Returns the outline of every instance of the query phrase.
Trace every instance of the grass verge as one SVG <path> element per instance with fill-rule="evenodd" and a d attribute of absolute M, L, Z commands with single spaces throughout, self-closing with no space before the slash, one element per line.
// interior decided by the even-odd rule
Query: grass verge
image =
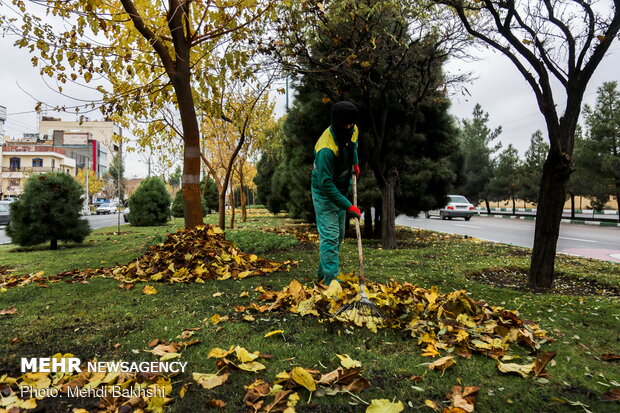
<path fill-rule="evenodd" d="M 542 350 L 558 352 L 553 364 L 546 368 L 551 376 L 547 381 L 499 373 L 495 360 L 477 354 L 470 359 L 457 358 L 457 364 L 444 373 L 429 370 L 427 364 L 434 360 L 422 356 L 417 338 L 401 331 L 381 330 L 377 333 L 289 313 L 266 313 L 255 315 L 255 321 L 244 321 L 231 307 L 256 301 L 256 286 L 279 289 L 296 279 L 309 285 L 314 279 L 319 250 L 311 245 L 301 249 L 294 237 L 261 232 L 266 228 L 288 225 L 294 221 L 261 213 L 251 215 L 246 223 L 238 223 L 228 236 L 246 250 L 275 260 L 296 259 L 300 265 L 287 273 L 276 273 L 267 277 L 207 282 L 203 284 L 155 284 L 159 294 L 141 295 L 142 284 L 128 291 L 117 287 L 118 281 L 94 278 L 86 284 L 51 284 L 48 289 L 31 285 L 9 289 L 0 295 L 0 309 L 16 307 L 16 314 L 0 315 L 0 374 L 19 375 L 19 357 L 46 357 L 58 352 L 71 353 L 82 359 L 155 361 L 147 344 L 154 339 L 172 341 L 187 328 L 201 327 L 192 337 L 202 342 L 182 351 L 181 360 L 188 362 L 188 371 L 174 378 L 173 401 L 166 410 L 173 412 L 206 411 L 209 399 L 220 399 L 226 403 L 224 411 L 248 411 L 243 403 L 244 387 L 259 377 L 272 383 L 277 373 L 298 366 L 329 372 L 339 365 L 337 354 L 347 354 L 361 362 L 362 374 L 372 385 L 356 397 L 346 394 L 314 398 L 305 390 L 296 410 L 310 412 L 360 412 L 371 399 L 397 399 L 410 409 L 432 410 L 424 406 L 427 399 L 442 404 L 454 385 L 480 386 L 476 412 L 557 412 L 576 411 L 609 412 L 618 409 L 618 402 L 601 401 L 602 393 L 620 388 L 620 370 L 617 363 L 602 360 L 602 354 L 620 354 L 620 302 L 615 293 L 620 286 L 620 264 L 562 256 L 558 257 L 557 271 L 577 287 L 547 294 L 525 291 L 510 283 L 497 283 L 499 277 L 521 280 L 529 261 L 527 250 L 425 231 L 403 229 L 399 233 L 400 249 L 383 251 L 377 241 L 365 241 L 365 271 L 373 281 L 384 282 L 392 278 L 426 287 L 436 285 L 441 292 L 465 288 L 473 298 L 520 311 L 521 317 L 539 322 L 557 340 L 543 346 Z M 46 275 L 68 270 L 125 264 L 139 256 L 149 244 L 161 241 L 164 234 L 182 225 L 182 220 L 174 220 L 167 226 L 142 228 L 122 227 L 128 233 L 114 236 L 109 228 L 94 231 L 83 246 L 52 252 L 38 249 L 18 252 L 14 246 L 0 246 L 1 265 L 18 273 L 45 271 Z M 225 384 L 207 391 L 193 382 L 191 372 L 216 373 L 215 361 L 206 357 L 212 347 L 229 348 L 232 344 L 271 355 L 260 373 L 235 372 Z M 356 242 L 349 238 L 342 247 L 341 269 L 349 271 L 357 269 Z M 71 411 L 66 404 L 48 400 L 45 411 Z M 517 363 L 530 362 L 533 355 L 519 349 Z M 94 407 L 92 400 L 76 400 L 70 407 Z M 215 325 L 210 320 L 215 313 L 230 318 Z M 191 383 L 183 399 L 177 396 L 184 383 Z M 584 296 L 578 288 L 580 281 L 591 287 Z M 282 334 L 263 337 L 272 330 L 284 330 Z M 408 380 L 417 375 L 422 381 Z"/>

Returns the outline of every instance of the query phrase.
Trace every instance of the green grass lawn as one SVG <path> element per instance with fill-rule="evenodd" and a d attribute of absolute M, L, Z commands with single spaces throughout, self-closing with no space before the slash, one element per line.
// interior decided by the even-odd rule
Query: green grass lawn
<path fill-rule="evenodd" d="M 496 360 L 477 354 L 469 359 L 457 357 L 457 364 L 443 373 L 427 369 L 433 359 L 421 356 L 421 346 L 406 331 L 388 330 L 370 331 L 290 313 L 270 312 L 254 315 L 255 321 L 244 321 L 232 307 L 256 301 L 255 287 L 281 289 L 295 279 L 310 286 L 315 278 L 318 249 L 314 244 L 302 243 L 290 235 L 263 233 L 261 229 L 292 224 L 294 220 L 255 213 L 244 223 L 239 223 L 226 235 L 244 251 L 277 260 L 295 259 L 300 263 L 289 272 L 236 280 L 212 281 L 201 284 L 153 284 L 159 292 L 154 295 L 142 295 L 142 283 L 129 290 L 120 289 L 116 280 L 96 278 L 84 284 L 54 283 L 45 288 L 31 285 L 6 289 L 0 296 L 0 310 L 15 306 L 17 314 L 0 315 L 0 375 L 20 376 L 19 357 L 47 357 L 57 353 L 71 353 L 82 359 L 155 361 L 147 345 L 154 339 L 174 342 L 184 329 L 201 327 L 192 337 L 202 342 L 182 350 L 181 361 L 188 361 L 188 372 L 173 378 L 173 400 L 166 409 L 172 412 L 206 411 L 209 399 L 220 399 L 226 403 L 224 411 L 249 411 L 243 402 L 244 387 L 259 377 L 271 383 L 279 372 L 298 366 L 329 372 L 339 365 L 337 354 L 346 354 L 361 362 L 361 373 L 372 385 L 358 395 L 342 394 L 320 397 L 302 390 L 297 412 L 361 412 L 372 399 L 402 400 L 406 410 L 432 411 L 424 401 L 444 402 L 453 385 L 480 386 L 475 410 L 481 412 L 620 412 L 620 403 L 600 401 L 603 393 L 620 387 L 620 364 L 600 359 L 603 354 L 620 354 L 620 300 L 616 294 L 620 287 L 620 265 L 559 255 L 555 269 L 561 274 L 561 284 L 573 285 L 575 291 L 606 291 L 606 295 L 539 293 L 493 285 L 503 277 L 523 278 L 529 262 L 528 250 L 428 232 L 402 229 L 399 233 L 400 249 L 382 250 L 378 241 L 364 241 L 365 269 L 369 279 L 385 283 L 391 278 L 425 287 L 436 285 L 441 293 L 464 288 L 474 299 L 519 311 L 521 317 L 538 322 L 556 341 L 542 345 L 541 351 L 554 351 L 558 354 L 547 369 L 551 376 L 547 381 L 504 374 L 496 368 Z M 0 246 L 0 267 L 18 273 L 44 272 L 48 275 L 63 271 L 126 264 L 143 253 L 146 246 L 163 241 L 163 235 L 183 225 L 181 219 L 164 226 L 141 228 L 123 226 L 124 234 L 113 234 L 114 227 L 94 231 L 82 246 L 69 246 L 53 252 L 38 248 L 22 252 L 12 245 Z M 232 374 L 226 383 L 209 391 L 194 383 L 191 373 L 216 373 L 215 360 L 206 356 L 213 347 L 228 349 L 233 344 L 271 356 L 262 362 L 268 368 L 258 373 L 239 371 Z M 346 239 L 341 255 L 342 271 L 356 271 L 358 263 L 355 240 Z M 522 357 L 514 362 L 525 363 L 534 359 L 524 348 L 513 348 L 512 354 Z M 72 411 L 67 405 L 47 401 L 48 411 Z M 216 326 L 209 321 L 214 314 L 230 317 Z M 177 397 L 184 383 L 191 383 L 184 398 Z M 97 402 L 86 399 L 83 406 L 92 411 Z M 265 338 L 266 332 L 284 329 L 284 333 Z M 421 381 L 409 381 L 410 376 L 421 376 Z M 214 224 L 216 216 L 209 216 L 207 221 Z"/>

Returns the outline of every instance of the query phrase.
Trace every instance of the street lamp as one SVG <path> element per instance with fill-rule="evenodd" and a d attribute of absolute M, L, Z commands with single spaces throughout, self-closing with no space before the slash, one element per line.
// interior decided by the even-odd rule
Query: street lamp
<path fill-rule="evenodd" d="M 89 215 L 90 213 L 89 205 L 88 178 L 88 169 L 89 159 L 90 158 L 86 157 L 86 162 L 79 163 L 77 166 L 83 170 L 85 174 L 85 198 L 84 211 L 84 215 Z"/>

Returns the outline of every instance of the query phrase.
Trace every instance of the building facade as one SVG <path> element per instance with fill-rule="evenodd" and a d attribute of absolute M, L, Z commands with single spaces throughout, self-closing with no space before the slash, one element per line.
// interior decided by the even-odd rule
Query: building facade
<path fill-rule="evenodd" d="M 67 156 L 64 149 L 42 144 L 31 144 L 30 142 L 10 141 L 0 147 L 0 199 L 19 196 L 28 177 L 33 174 L 55 171 L 63 172 L 73 176 L 77 173 L 76 164 L 76 160 Z"/>
<path fill-rule="evenodd" d="M 49 140 L 53 140 L 55 145 L 61 145 L 65 134 L 71 134 L 90 133 L 92 139 L 98 142 L 106 149 L 108 154 L 112 155 L 121 150 L 121 144 L 122 128 L 116 123 L 110 120 L 92 121 L 88 120 L 80 122 L 78 121 L 63 121 L 59 118 L 43 116 L 39 124 L 39 135 L 44 139 Z"/>

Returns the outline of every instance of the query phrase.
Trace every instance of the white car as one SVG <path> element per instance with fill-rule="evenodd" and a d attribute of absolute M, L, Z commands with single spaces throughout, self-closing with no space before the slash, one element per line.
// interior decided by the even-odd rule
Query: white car
<path fill-rule="evenodd" d="M 435 210 L 427 211 L 425 213 L 426 218 L 430 218 L 432 216 L 439 216 L 442 220 L 447 219 L 451 219 L 454 217 L 462 217 L 468 222 L 475 213 L 475 208 L 463 195 L 448 195 L 448 203 L 443 208 Z"/>
<path fill-rule="evenodd" d="M 97 215 L 102 214 L 113 214 L 117 213 L 118 209 L 117 210 L 118 204 L 116 203 L 102 203 L 95 211 Z"/>

